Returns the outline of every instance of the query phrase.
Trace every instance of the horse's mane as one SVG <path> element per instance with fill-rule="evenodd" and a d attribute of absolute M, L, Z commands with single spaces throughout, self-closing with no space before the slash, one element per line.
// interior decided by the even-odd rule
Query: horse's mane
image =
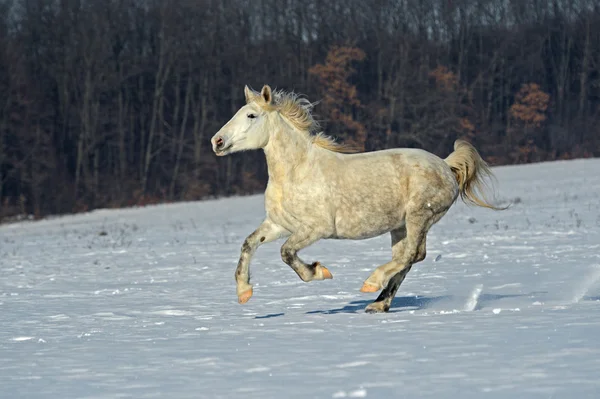
<path fill-rule="evenodd" d="M 333 152 L 346 153 L 354 153 L 358 150 L 349 145 L 336 142 L 334 138 L 323 133 L 320 129 L 320 125 L 314 118 L 311 111 L 317 103 L 312 103 L 304 97 L 294 92 L 286 92 L 282 90 L 274 90 L 272 93 L 272 103 L 268 105 L 261 101 L 261 97 L 258 93 L 249 100 L 264 108 L 277 110 L 295 127 L 300 131 L 305 134 L 310 141 L 315 145 Z"/>

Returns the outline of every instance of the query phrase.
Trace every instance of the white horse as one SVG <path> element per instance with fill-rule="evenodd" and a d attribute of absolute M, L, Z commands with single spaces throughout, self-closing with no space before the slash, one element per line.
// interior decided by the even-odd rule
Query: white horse
<path fill-rule="evenodd" d="M 460 195 L 465 202 L 497 210 L 483 196 L 484 177 L 493 177 L 488 166 L 471 144 L 457 139 L 453 151 L 445 160 L 421 149 L 392 149 L 356 154 L 319 132 L 317 124 L 310 114 L 313 104 L 295 94 L 275 91 L 265 84 L 260 94 L 245 87 L 246 104 L 211 139 L 213 151 L 219 156 L 241 151 L 263 148 L 266 157 L 269 179 L 265 194 L 266 218 L 243 243 L 235 275 L 239 303 L 246 303 L 253 293 L 249 278 L 249 262 L 259 245 L 287 237 L 281 248 L 281 259 L 294 270 L 303 281 L 332 279 L 330 271 L 318 262 L 307 263 L 297 256 L 299 251 L 321 239 L 365 239 L 391 232 L 392 260 L 376 268 L 364 282 L 361 292 L 372 293 L 382 290 L 378 298 L 366 307 L 366 312 L 387 312 L 399 287 L 412 266 L 426 257 L 426 236 L 430 227 L 440 220 Z"/>

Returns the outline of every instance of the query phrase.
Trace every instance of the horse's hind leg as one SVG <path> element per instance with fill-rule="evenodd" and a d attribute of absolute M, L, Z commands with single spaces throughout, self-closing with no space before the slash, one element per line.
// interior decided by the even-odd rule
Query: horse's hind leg
<path fill-rule="evenodd" d="M 369 313 L 375 313 L 386 312 L 389 310 L 392 301 L 405 278 L 412 268 L 412 264 L 411 264 L 394 275 L 389 281 L 376 300 L 365 308 L 365 311 Z M 420 260 L 426 259 L 426 236 L 419 247 L 416 263 Z"/>
<path fill-rule="evenodd" d="M 365 281 L 361 290 L 363 292 L 374 292 L 378 291 L 386 286 L 393 276 L 417 262 L 418 250 L 427 232 L 428 220 L 418 217 L 412 217 L 411 219 L 407 218 L 406 223 L 406 237 L 394 245 L 392 253 L 392 261 L 378 267 L 372 273 Z"/>
<path fill-rule="evenodd" d="M 386 312 L 389 310 L 392 301 L 395 296 L 397 291 L 404 280 L 406 276 L 410 270 L 410 267 L 407 267 L 392 277 L 386 286 L 382 291 L 376 300 L 370 304 L 364 310 L 369 313 L 375 313 Z"/>
<path fill-rule="evenodd" d="M 383 288 L 385 288 L 375 302 L 367 307 L 367 312 L 383 312 L 388 310 L 392 300 L 396 293 L 399 287 L 414 263 L 422 261 L 426 255 L 426 235 L 430 227 L 442 217 L 445 212 L 434 214 L 430 212 L 415 212 L 407 215 L 406 224 L 406 237 L 399 240 L 393 246 L 393 260 L 377 268 L 369 277 L 365 282 L 361 290 L 363 292 L 375 292 Z"/>
<path fill-rule="evenodd" d="M 332 279 L 332 275 L 329 270 L 317 262 L 311 264 L 307 264 L 298 257 L 297 252 L 311 245 L 323 237 L 317 231 L 306 229 L 302 229 L 291 235 L 281 248 L 281 256 L 283 261 L 292 268 L 303 281 L 308 282 L 314 280 Z"/>
<path fill-rule="evenodd" d="M 369 312 L 385 312 L 389 310 L 392 301 L 399 287 L 410 270 L 409 266 L 392 277 L 378 297 L 374 302 L 367 306 L 366 311 Z M 391 239 L 393 258 L 399 258 L 401 255 L 400 251 L 402 250 L 400 243 L 406 236 L 406 230 L 403 226 L 402 228 L 391 231 Z M 423 252 L 426 246 L 422 245 Z"/>

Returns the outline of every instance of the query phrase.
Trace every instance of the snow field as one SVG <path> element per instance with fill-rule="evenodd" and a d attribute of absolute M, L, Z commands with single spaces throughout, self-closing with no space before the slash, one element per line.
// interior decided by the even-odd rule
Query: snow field
<path fill-rule="evenodd" d="M 280 241 L 260 247 L 251 265 L 254 296 L 245 306 L 237 303 L 233 275 L 243 240 L 260 222 L 264 214 L 262 196 L 257 196 L 119 210 L 99 210 L 92 213 L 0 225 L 0 398 L 382 398 L 563 398 L 600 398 L 600 173 L 600 160 L 578 160 L 495 168 L 500 198 L 515 204 L 503 213 L 457 204 L 428 234 L 428 257 L 410 271 L 387 314 L 366 314 L 362 309 L 378 295 L 358 292 L 367 275 L 391 256 L 389 235 L 362 241 L 321 241 L 301 252 L 304 259 L 321 261 L 333 273 L 333 280 L 304 283 L 279 258 Z"/>

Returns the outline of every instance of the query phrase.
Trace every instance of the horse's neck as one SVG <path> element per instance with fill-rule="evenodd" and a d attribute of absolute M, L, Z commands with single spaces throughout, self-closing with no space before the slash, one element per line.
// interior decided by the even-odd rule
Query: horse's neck
<path fill-rule="evenodd" d="M 269 178 L 270 182 L 277 184 L 282 184 L 291 176 L 290 172 L 293 170 L 299 170 L 307 161 L 308 155 L 307 151 L 310 145 L 307 138 L 304 137 L 299 133 L 288 127 L 278 127 L 269 139 L 269 143 L 264 148 L 268 169 Z"/>

